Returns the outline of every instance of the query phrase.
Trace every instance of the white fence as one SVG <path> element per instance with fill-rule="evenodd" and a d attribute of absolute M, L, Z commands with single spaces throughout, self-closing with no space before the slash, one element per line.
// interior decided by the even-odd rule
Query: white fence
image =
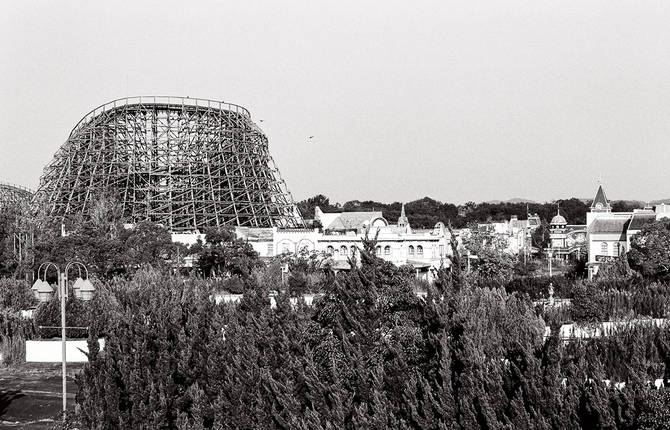
<path fill-rule="evenodd" d="M 51 340 L 38 340 L 26 341 L 26 362 L 49 363 L 60 363 L 62 360 L 62 345 L 61 340 L 57 339 Z M 66 359 L 68 363 L 84 363 L 88 361 L 87 358 L 88 348 L 86 340 L 66 340 Z M 104 349 L 105 339 L 98 339 L 100 350 Z"/>

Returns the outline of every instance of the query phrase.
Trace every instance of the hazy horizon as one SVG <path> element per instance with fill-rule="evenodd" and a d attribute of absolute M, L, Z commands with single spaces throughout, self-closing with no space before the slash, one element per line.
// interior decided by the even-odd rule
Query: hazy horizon
<path fill-rule="evenodd" d="M 670 129 L 670 55 L 666 54 L 670 35 L 670 4 L 659 1 L 631 2 L 612 1 L 458 2 L 384 2 L 384 7 L 348 1 L 335 3 L 297 2 L 286 3 L 154 2 L 117 4 L 79 1 L 49 2 L 3 2 L 5 12 L 0 19 L 0 51 L 5 59 L 0 68 L 0 180 L 36 189 L 42 170 L 79 120 L 92 109 L 111 100 L 134 95 L 179 95 L 223 100 L 245 106 L 269 139 L 270 151 L 296 201 L 322 193 L 340 204 L 350 200 L 411 201 L 425 196 L 451 203 L 521 198 L 538 201 L 593 197 L 601 174 L 608 199 L 649 201 L 668 197 L 667 175 Z"/>

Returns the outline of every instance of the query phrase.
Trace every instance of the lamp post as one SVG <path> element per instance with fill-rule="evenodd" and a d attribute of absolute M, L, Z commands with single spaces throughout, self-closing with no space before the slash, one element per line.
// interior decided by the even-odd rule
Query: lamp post
<path fill-rule="evenodd" d="M 44 279 L 42 282 L 46 282 L 46 278 L 49 268 L 55 268 L 57 272 L 58 286 L 58 294 L 60 295 L 61 309 L 61 326 L 62 364 L 62 399 L 63 421 L 66 417 L 67 397 L 66 366 L 66 303 L 65 298 L 67 294 L 67 277 L 69 269 L 76 265 L 79 271 L 79 276 L 75 282 L 75 284 L 79 283 L 82 290 L 86 288 L 88 292 L 94 289 L 88 277 L 88 271 L 84 263 L 73 261 L 66 264 L 65 270 L 61 273 L 59 266 L 52 262 L 45 262 L 40 265 L 38 269 L 38 282 L 42 267 L 44 270 Z M 86 279 L 82 281 L 81 274 L 82 267 L 86 274 Z"/>

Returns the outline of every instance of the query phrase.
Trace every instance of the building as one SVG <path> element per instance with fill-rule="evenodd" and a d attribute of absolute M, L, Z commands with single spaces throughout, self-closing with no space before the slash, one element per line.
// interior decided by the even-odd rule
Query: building
<path fill-rule="evenodd" d="M 449 232 L 442 223 L 437 223 L 433 229 L 412 229 L 403 206 L 397 224 L 390 224 L 383 216 L 381 212 L 358 212 L 324 213 L 317 207 L 315 211 L 315 220 L 320 222 L 322 228 L 237 228 L 238 236 L 248 241 L 261 257 L 272 257 L 278 255 L 305 252 L 317 252 L 337 270 L 350 270 L 349 261 L 351 257 L 357 258 L 365 238 L 376 238 L 376 255 L 398 266 L 411 265 L 420 279 L 432 280 L 433 270 L 443 265 L 449 268 L 451 251 Z"/>
<path fill-rule="evenodd" d="M 572 259 L 581 259 L 586 257 L 587 253 L 587 236 L 586 225 L 572 225 L 568 224 L 566 219 L 560 214 L 560 208 L 557 208 L 557 214 L 550 222 L 550 251 L 553 258 L 565 260 Z"/>
<path fill-rule="evenodd" d="M 517 215 L 512 215 L 509 221 L 481 223 L 477 225 L 480 231 L 485 231 L 496 235 L 504 240 L 507 245 L 504 251 L 511 255 L 517 255 L 525 252 L 529 255 L 536 252 L 533 248 L 531 239 L 533 231 L 542 224 L 538 215 L 527 213 L 527 220 L 519 220 Z"/>
<path fill-rule="evenodd" d="M 635 209 L 631 212 L 612 212 L 610 203 L 607 198 L 602 185 L 599 186 L 587 216 L 588 261 L 590 276 L 597 273 L 599 266 L 616 258 L 629 250 L 632 236 L 639 232 L 645 225 L 662 218 L 670 218 L 670 207 L 664 204 L 658 204 L 656 208 L 646 207 L 642 209 Z"/>

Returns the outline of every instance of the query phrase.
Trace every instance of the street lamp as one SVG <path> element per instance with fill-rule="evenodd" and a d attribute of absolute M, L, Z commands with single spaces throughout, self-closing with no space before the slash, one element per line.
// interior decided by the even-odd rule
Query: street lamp
<path fill-rule="evenodd" d="M 63 421 L 66 417 L 67 398 L 66 367 L 66 313 L 67 279 L 68 273 L 71 268 L 78 267 L 79 275 L 73 286 L 77 285 L 82 295 L 82 300 L 90 300 L 92 293 L 95 289 L 88 278 L 88 271 L 84 263 L 73 261 L 66 264 L 65 270 L 61 273 L 59 266 L 52 262 L 45 262 L 40 265 L 38 269 L 38 279 L 33 286 L 41 295 L 40 288 L 46 290 L 45 285 L 51 288 L 46 281 L 47 271 L 51 268 L 56 269 L 58 277 L 58 293 L 60 297 L 61 307 L 61 332 L 62 354 L 62 399 Z M 42 267 L 44 270 L 44 280 L 40 281 L 39 277 Z M 87 275 L 85 280 L 81 278 L 81 271 L 82 267 Z M 86 298 L 84 298 L 84 292 L 86 292 Z"/>

